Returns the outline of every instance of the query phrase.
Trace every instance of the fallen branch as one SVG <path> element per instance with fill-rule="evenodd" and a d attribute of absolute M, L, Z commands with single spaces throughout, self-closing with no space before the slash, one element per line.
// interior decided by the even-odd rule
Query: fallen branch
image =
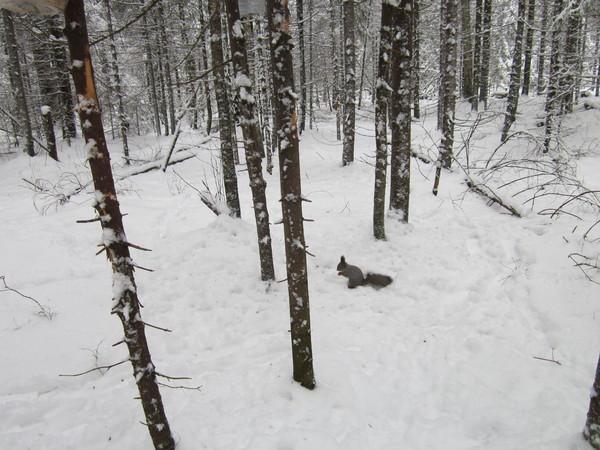
<path fill-rule="evenodd" d="M 495 203 L 508 211 L 513 215 L 520 218 L 522 217 L 521 213 L 514 207 L 507 203 L 499 196 L 488 186 L 486 184 L 477 182 L 473 177 L 467 174 L 465 181 L 467 185 L 471 190 L 480 195 L 488 199 L 491 203 Z"/>
<path fill-rule="evenodd" d="M 105 370 L 107 371 L 114 367 L 118 366 L 127 362 L 129 362 L 129 359 L 125 359 L 125 360 L 109 365 L 102 366 L 98 366 L 88 370 L 80 373 L 70 374 L 59 374 L 60 377 L 76 377 L 84 375 L 90 373 L 94 371 L 100 371 Z"/>
<path fill-rule="evenodd" d="M 1 289 L 0 288 L 0 292 L 6 292 L 8 291 L 16 293 L 22 297 L 32 301 L 38 306 L 39 310 L 37 314 L 50 320 L 54 317 L 54 313 L 52 312 L 50 308 L 43 306 L 39 301 L 32 297 L 24 294 L 17 290 L 7 285 L 6 280 L 4 275 L 1 275 L 0 278 L 5 288 Z"/>
<path fill-rule="evenodd" d="M 558 365 L 562 365 L 559 361 L 552 359 L 545 358 L 541 357 L 533 356 L 534 359 L 550 362 L 554 363 Z"/>
<path fill-rule="evenodd" d="M 173 173 L 182 181 L 188 186 L 197 192 L 201 200 L 215 215 L 219 216 L 222 212 L 212 198 L 212 194 L 209 190 L 206 192 L 201 191 L 186 180 L 173 169 Z"/>

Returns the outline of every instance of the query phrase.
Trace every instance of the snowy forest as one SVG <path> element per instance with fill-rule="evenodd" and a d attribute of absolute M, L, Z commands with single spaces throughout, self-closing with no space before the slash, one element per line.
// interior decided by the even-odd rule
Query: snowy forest
<path fill-rule="evenodd" d="M 123 449 L 374 450 L 395 449 L 600 450 L 600 196 L 600 0 L 29 0 L 0 0 L 0 351 L 0 449 Z"/>

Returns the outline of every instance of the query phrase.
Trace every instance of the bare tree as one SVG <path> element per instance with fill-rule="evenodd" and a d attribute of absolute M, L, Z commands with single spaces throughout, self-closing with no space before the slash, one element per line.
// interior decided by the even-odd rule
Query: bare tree
<path fill-rule="evenodd" d="M 344 41 L 343 45 L 344 49 L 344 73 L 345 77 L 344 92 L 345 97 L 344 106 L 344 134 L 342 164 L 347 165 L 354 161 L 355 123 L 355 89 L 356 85 L 355 66 L 355 23 L 354 0 L 343 0 L 343 29 Z"/>
<path fill-rule="evenodd" d="M 522 93 L 524 95 L 529 95 L 531 75 L 531 69 L 533 41 L 535 25 L 534 23 L 535 17 L 535 0 L 528 0 L 527 17 L 527 28 L 525 41 L 523 74 Z"/>
<path fill-rule="evenodd" d="M 293 368 L 293 379 L 308 389 L 313 389 L 315 385 L 312 351 L 309 301 L 308 280 L 306 261 L 306 248 L 303 223 L 301 183 L 298 135 L 296 113 L 296 95 L 293 90 L 292 38 L 290 32 L 290 15 L 286 0 L 267 0 L 267 12 L 271 37 L 271 50 L 273 61 L 273 84 L 276 95 L 276 122 L 279 138 L 279 156 L 281 199 L 283 217 L 289 302 Z"/>
<path fill-rule="evenodd" d="M 173 450 L 175 446 L 156 379 L 157 375 L 149 350 L 145 334 L 145 324 L 141 318 L 140 308 L 134 276 L 134 267 L 129 250 L 132 245 L 126 238 L 110 163 L 110 156 L 106 144 L 94 79 L 83 0 L 70 0 L 65 11 L 66 31 L 73 67 L 72 73 L 79 102 L 76 107 L 82 123 L 86 123 L 83 132 L 88 150 L 88 159 L 96 193 L 95 206 L 103 232 L 103 247 L 111 264 L 113 272 L 113 300 L 112 313 L 117 315 L 121 321 L 125 336 L 123 341 L 127 346 L 146 421 L 155 449 Z"/>

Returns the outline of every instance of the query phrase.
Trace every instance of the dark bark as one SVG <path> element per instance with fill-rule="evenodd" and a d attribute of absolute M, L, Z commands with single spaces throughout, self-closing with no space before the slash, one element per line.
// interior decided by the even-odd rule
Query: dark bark
<path fill-rule="evenodd" d="M 237 180 L 234 161 L 234 146 L 238 146 L 233 137 L 234 123 L 228 96 L 224 65 L 220 8 L 220 0 L 209 0 L 208 5 L 211 37 L 210 41 L 215 95 L 216 95 L 219 120 L 219 129 L 221 145 L 221 159 L 223 170 L 224 185 L 227 204 L 231 217 L 241 217 Z"/>
<path fill-rule="evenodd" d="M 262 161 L 261 157 L 263 146 L 253 90 L 250 78 L 245 36 L 240 18 L 238 0 L 225 0 L 228 18 L 229 34 L 229 39 L 233 61 L 234 77 L 234 85 L 237 91 L 239 100 L 239 119 L 243 133 L 245 152 L 253 201 L 253 206 L 256 224 L 261 271 L 261 277 L 263 281 L 275 279 L 266 194 L 266 184 L 262 171 Z"/>
<path fill-rule="evenodd" d="M 25 86 L 19 58 L 19 53 L 15 32 L 13 14 L 7 10 L 3 9 L 2 14 L 4 29 L 4 34 L 6 51 L 8 55 L 8 64 L 9 78 L 13 93 L 17 109 L 18 117 L 20 126 L 24 128 L 21 133 L 25 138 L 25 146 L 24 151 L 30 156 L 35 156 L 31 118 L 29 113 L 27 97 L 25 91 Z"/>
<path fill-rule="evenodd" d="M 161 134 L 161 127 L 159 102 L 156 85 L 154 62 L 154 54 L 152 50 L 148 28 L 149 22 L 146 14 L 144 14 L 142 18 L 142 36 L 144 43 L 144 54 L 145 67 L 148 83 L 150 104 L 152 109 L 156 133 L 160 136 Z M 165 125 L 165 134 L 168 134 L 168 129 Z M 140 0 L 143 5 L 145 0 Z"/>
<path fill-rule="evenodd" d="M 413 118 L 420 118 L 420 34 L 419 27 L 420 5 L 420 0 L 413 0 L 413 7 L 412 34 L 413 38 L 412 43 L 413 44 L 412 51 L 412 57 L 413 97 L 412 99 L 413 103 Z"/>
<path fill-rule="evenodd" d="M 546 84 L 544 76 L 544 73 L 546 54 L 547 26 L 548 18 L 548 2 L 551 0 L 541 0 L 542 4 L 542 19 L 540 31 L 540 37 L 538 50 L 537 71 L 537 95 L 543 95 L 546 88 Z"/>
<path fill-rule="evenodd" d="M 173 84 L 171 73 L 170 55 L 168 42 L 170 42 L 167 37 L 165 19 L 165 14 L 162 2 L 159 2 L 157 8 L 161 50 L 164 67 L 165 84 L 165 88 L 168 99 L 168 105 L 170 128 L 171 135 L 175 133 L 176 124 L 175 115 Z"/>
<path fill-rule="evenodd" d="M 389 77 L 393 35 L 392 28 L 392 18 L 394 9 L 389 1 L 384 0 L 382 4 L 379 53 L 378 62 L 378 73 L 376 85 L 375 126 L 376 136 L 376 155 L 373 222 L 374 237 L 381 240 L 385 240 L 385 199 L 387 171 L 387 118 L 389 99 L 391 92 L 390 81 Z"/>
<path fill-rule="evenodd" d="M 593 384 L 591 389 L 589 405 L 585 427 L 583 433 L 585 439 L 589 442 L 591 446 L 598 450 L 600 450 L 600 357 L 599 357 Z"/>
<path fill-rule="evenodd" d="M 461 20 L 462 36 L 461 40 L 462 44 L 462 93 L 464 98 L 471 100 L 473 95 L 473 60 L 472 37 L 471 23 L 470 0 L 461 0 Z"/>
<path fill-rule="evenodd" d="M 299 130 L 300 134 L 304 131 L 306 120 L 306 101 L 307 97 L 306 84 L 306 70 L 305 51 L 304 28 L 304 21 L 303 0 L 296 0 L 296 18 L 298 33 L 299 62 L 300 68 L 299 72 L 300 76 L 300 87 L 299 110 L 300 117 L 299 120 Z"/>
<path fill-rule="evenodd" d="M 597 31 L 595 48 L 596 60 L 596 68 L 595 89 L 595 95 L 596 97 L 600 96 L 600 29 Z"/>
<path fill-rule="evenodd" d="M 65 11 L 66 27 L 65 33 L 67 37 L 73 66 L 72 73 L 79 101 L 77 108 L 81 122 L 89 124 L 82 129 L 88 149 L 88 159 L 96 193 L 95 205 L 103 231 L 103 243 L 113 271 L 113 300 L 112 313 L 117 315 L 121 321 L 125 336 L 124 341 L 127 346 L 145 416 L 145 421 L 155 448 L 169 450 L 174 449 L 175 445 L 165 413 L 156 378 L 155 366 L 152 361 L 145 334 L 145 325 L 140 316 L 140 307 L 133 273 L 134 269 L 130 254 L 114 183 L 108 150 L 106 145 L 92 67 L 83 0 L 70 0 Z"/>
<path fill-rule="evenodd" d="M 203 89 L 206 106 L 206 134 L 210 135 L 212 128 L 212 102 L 208 77 L 205 77 L 203 81 Z M 207 53 L 207 45 L 208 39 L 203 39 L 200 48 L 201 59 L 205 70 L 209 69 Z M 201 28 L 205 28 L 206 24 L 204 17 L 204 9 L 203 2 L 200 0 L 198 9 L 199 13 L 199 20 Z"/>
<path fill-rule="evenodd" d="M 188 28 L 185 11 L 185 7 L 184 3 L 187 4 L 184 0 L 178 0 L 178 11 L 180 24 L 180 34 L 182 43 L 186 52 L 190 50 L 189 38 L 187 32 L 187 28 Z M 186 95 L 191 98 L 189 105 L 189 109 L 192 111 L 191 126 L 194 130 L 198 129 L 198 114 L 196 94 L 193 85 L 188 85 Z M 197 73 L 196 61 L 192 54 L 189 54 L 185 63 L 185 68 L 187 79 L 190 80 L 196 79 Z"/>
<path fill-rule="evenodd" d="M 471 99 L 471 111 L 478 111 L 479 103 L 479 93 L 481 81 L 481 64 L 482 42 L 482 31 L 483 9 L 483 0 L 476 0 L 475 7 L 474 45 L 473 64 L 473 95 Z"/>
<path fill-rule="evenodd" d="M 481 73 L 480 86 L 479 101 L 483 102 L 485 108 L 487 108 L 489 85 L 490 50 L 491 44 L 491 32 L 492 4 L 492 0 L 484 0 L 483 16 L 482 23 L 482 43 L 481 66 Z"/>
<path fill-rule="evenodd" d="M 445 4 L 444 31 L 444 39 L 443 44 L 445 48 L 443 52 L 444 58 L 443 67 L 445 68 L 442 74 L 444 92 L 442 126 L 442 136 L 439 149 L 439 153 L 433 190 L 434 195 L 437 195 L 441 173 L 441 168 L 450 168 L 453 156 L 454 126 L 456 78 L 457 59 L 456 57 L 457 47 L 456 43 L 457 19 L 457 7 L 458 0 L 441 0 Z"/>
<path fill-rule="evenodd" d="M 548 152 L 554 131 L 554 125 L 555 117 L 558 113 L 558 109 L 560 100 L 559 89 L 560 86 L 559 79 L 561 71 L 561 62 L 559 56 L 559 51 L 561 44 L 561 25 L 559 17 L 563 7 L 563 0 L 553 0 L 552 20 L 553 26 L 551 32 L 551 52 L 550 56 L 549 81 L 547 91 L 545 107 L 546 116 L 545 125 L 544 153 Z"/>
<path fill-rule="evenodd" d="M 501 135 L 501 142 L 505 141 L 508 135 L 509 130 L 516 119 L 521 81 L 524 27 L 526 8 L 526 0 L 518 0 L 518 10 L 514 49 L 513 54 L 513 58 L 510 75 L 508 96 L 507 101 L 507 108 L 503 127 Z"/>
<path fill-rule="evenodd" d="M 400 0 L 398 6 L 394 8 L 393 21 L 393 32 L 394 36 L 390 71 L 391 89 L 391 124 L 390 211 L 406 224 L 409 218 L 410 174 L 411 144 L 411 87 L 412 73 L 411 49 L 412 39 L 410 31 L 412 19 L 411 0 Z"/>
<path fill-rule="evenodd" d="M 355 25 L 354 0 L 343 0 L 343 9 L 344 61 L 344 74 L 345 78 L 344 89 L 344 137 L 343 146 L 342 165 L 348 165 L 354 161 L 355 125 L 355 90 L 356 86 L 355 67 Z"/>
<path fill-rule="evenodd" d="M 444 65 L 445 57 L 444 53 L 446 49 L 445 43 L 445 30 L 446 10 L 447 4 L 444 0 L 440 0 L 440 21 L 439 30 L 440 34 L 439 39 L 439 68 L 438 91 L 437 114 L 437 129 L 442 130 L 444 106 L 444 77 L 445 67 Z"/>
<path fill-rule="evenodd" d="M 273 83 L 277 96 L 276 111 L 277 117 L 276 121 L 279 137 L 279 157 L 281 196 L 285 243 L 288 291 L 289 297 L 293 371 L 293 379 L 308 389 L 313 389 L 315 385 L 312 350 L 308 282 L 302 208 L 301 177 L 296 111 L 296 96 L 293 90 L 292 38 L 290 34 L 290 15 L 287 5 L 287 0 L 267 0 L 267 13 L 269 22 L 271 50 L 274 62 Z"/>
<path fill-rule="evenodd" d="M 336 112 L 336 139 L 341 141 L 341 114 L 342 110 L 341 105 L 341 101 L 339 89 L 339 62 L 337 46 L 336 25 L 337 21 L 335 0 L 330 0 L 329 4 L 330 14 L 330 25 L 331 47 L 331 55 L 333 67 L 332 98 L 333 107 Z"/>
<path fill-rule="evenodd" d="M 123 101 L 123 93 L 119 70 L 118 56 L 114 39 L 113 30 L 111 5 L 109 0 L 103 0 L 105 10 L 107 19 L 107 30 L 110 36 L 109 39 L 109 43 L 111 58 L 112 77 L 114 78 L 114 87 L 117 98 L 117 107 L 119 123 L 119 133 L 122 143 L 125 162 L 126 166 L 130 164 L 129 157 L 129 152 L 127 134 L 129 126 L 128 120 L 126 116 Z"/>
<path fill-rule="evenodd" d="M 561 94 L 562 96 L 562 108 L 567 112 L 572 112 L 574 100 L 577 73 L 579 66 L 579 59 L 578 38 L 581 26 L 581 15 L 580 10 L 581 4 L 581 0 L 572 0 L 569 6 L 570 10 L 568 15 L 565 51 L 563 69 L 563 86 Z"/>
<path fill-rule="evenodd" d="M 57 151 L 55 132 L 54 129 L 54 122 L 53 120 L 50 106 L 43 104 L 41 114 L 42 112 L 42 123 L 44 134 L 46 137 L 46 145 L 49 156 L 56 161 L 59 161 Z"/>
<path fill-rule="evenodd" d="M 534 24 L 535 16 L 535 0 L 528 0 L 527 17 L 527 28 L 525 42 L 523 76 L 522 95 L 529 95 L 531 75 L 531 66 L 533 42 L 535 22 Z"/>
<path fill-rule="evenodd" d="M 362 101 L 365 73 L 365 67 L 367 52 L 367 48 L 369 40 L 369 34 L 371 19 L 372 9 L 372 0 L 369 1 L 367 8 L 367 18 L 365 28 L 365 32 L 363 35 L 363 46 L 361 62 L 361 72 L 358 93 L 358 109 L 360 109 Z"/>

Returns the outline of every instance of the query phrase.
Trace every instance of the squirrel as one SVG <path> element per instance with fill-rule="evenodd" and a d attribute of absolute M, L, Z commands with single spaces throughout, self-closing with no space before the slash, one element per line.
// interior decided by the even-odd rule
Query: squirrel
<path fill-rule="evenodd" d="M 373 273 L 367 273 L 366 278 L 359 267 L 353 265 L 349 265 L 346 261 L 344 256 L 342 256 L 337 266 L 338 275 L 348 278 L 348 288 L 354 289 L 358 286 L 369 285 L 377 289 L 387 286 L 394 280 L 390 276 Z"/>

